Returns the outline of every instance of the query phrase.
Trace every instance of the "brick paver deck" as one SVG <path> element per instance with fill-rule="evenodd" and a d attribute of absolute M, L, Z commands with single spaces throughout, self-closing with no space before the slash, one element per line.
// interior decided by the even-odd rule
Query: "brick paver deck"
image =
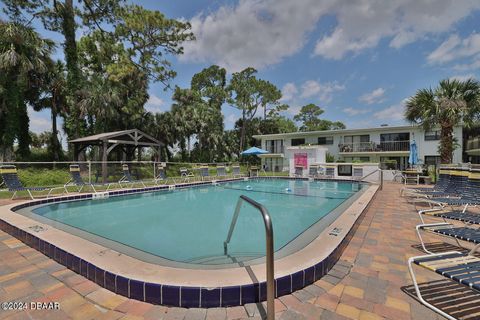
<path fill-rule="evenodd" d="M 422 254 L 411 245 L 419 244 L 413 229 L 420 221 L 412 207 L 399 197 L 399 184 L 386 184 L 383 191 L 379 192 L 369 207 L 357 231 L 340 260 L 329 274 L 314 284 L 290 295 L 284 296 L 276 300 L 276 319 L 283 319 L 431 319 L 443 319 L 407 295 L 401 288 L 411 284 L 406 263 L 408 257 Z M 50 259 L 0 230 L 0 302 L 11 301 L 59 302 L 60 310 L 0 311 L 0 319 L 205 319 L 261 319 L 265 312 L 263 306 L 255 304 L 232 308 L 194 309 L 170 308 L 148 304 L 117 295 L 101 287 Z M 419 282 L 441 279 L 431 272 L 418 269 Z M 430 238 L 437 242 L 439 238 Z"/>

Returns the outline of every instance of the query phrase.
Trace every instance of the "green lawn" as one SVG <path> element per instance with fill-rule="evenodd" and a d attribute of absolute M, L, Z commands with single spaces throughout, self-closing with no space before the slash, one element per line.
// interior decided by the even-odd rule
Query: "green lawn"
<path fill-rule="evenodd" d="M 50 187 L 62 187 L 70 179 L 70 175 L 67 169 L 51 169 L 29 168 L 27 169 L 19 169 L 18 174 L 22 184 L 26 187 L 37 187 L 41 186 Z M 153 177 L 153 172 L 152 168 L 143 167 L 135 168 L 141 178 L 147 186 L 154 186 Z M 178 170 L 182 167 L 189 167 L 184 165 L 168 164 L 166 172 L 168 177 L 173 177 L 177 182 L 181 182 Z M 259 176 L 288 176 L 288 172 L 261 172 Z M 12 193 L 5 190 L 0 190 L 0 199 L 6 199 L 11 198 Z M 118 181 L 122 175 L 118 172 L 109 176 L 109 181 Z M 48 190 L 43 191 L 36 191 L 32 192 L 34 197 L 47 196 Z M 17 192 L 17 197 L 22 198 L 30 198 L 26 191 Z M 106 191 L 107 187 L 100 185 L 95 185 L 96 191 Z M 212 168 L 208 171 L 212 177 L 216 177 L 216 169 Z M 83 188 L 82 192 L 93 192 L 92 188 L 88 186 Z M 247 175 L 247 166 L 241 166 L 241 173 Z M 69 192 L 76 192 L 78 188 L 72 186 L 67 188 Z M 63 190 L 59 189 L 52 192 L 52 194 L 61 195 Z M 201 180 L 196 171 L 192 170 L 196 175 L 195 181 Z M 111 189 L 119 188 L 118 184 L 112 184 Z M 88 173 L 87 176 L 83 176 L 84 181 L 88 183 Z M 92 183 L 95 183 L 95 176 L 92 172 Z M 231 172 L 231 167 L 227 174 L 227 179 Z M 167 183 L 171 184 L 173 183 L 170 178 Z M 134 187 L 140 187 L 140 184 L 134 184 Z"/>

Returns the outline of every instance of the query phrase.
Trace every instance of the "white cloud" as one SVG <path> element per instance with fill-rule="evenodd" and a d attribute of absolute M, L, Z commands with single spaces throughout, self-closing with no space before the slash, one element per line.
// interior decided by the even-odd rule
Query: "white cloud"
<path fill-rule="evenodd" d="M 371 110 L 369 109 L 364 109 L 358 108 L 346 107 L 348 108 L 344 108 L 343 111 L 344 112 L 349 115 L 352 116 L 364 114 L 371 112 Z"/>
<path fill-rule="evenodd" d="M 432 52 L 428 55 L 427 59 L 429 63 L 434 64 L 443 64 L 455 60 L 477 56 L 475 57 L 480 58 L 480 33 L 472 33 L 471 35 L 463 39 L 462 39 L 457 35 L 452 35 L 439 46 Z"/>
<path fill-rule="evenodd" d="M 292 1 L 288 0 L 241 0 L 235 5 L 223 5 L 216 12 L 202 13 L 197 15 L 190 20 L 193 32 L 197 40 L 184 44 L 184 54 L 180 56 L 181 60 L 216 63 L 234 72 L 249 66 L 259 69 L 279 62 L 286 57 L 293 55 L 301 49 L 306 42 L 307 32 L 313 30 L 317 21 L 326 12 L 326 5 L 315 0 Z"/>
<path fill-rule="evenodd" d="M 373 115 L 375 119 L 382 120 L 397 121 L 405 119 L 404 118 L 405 107 L 405 103 L 403 100 L 401 103 L 394 105 L 388 107 L 375 113 Z"/>
<path fill-rule="evenodd" d="M 299 104 L 291 106 L 286 110 L 286 113 L 292 116 L 294 116 L 300 112 L 302 105 L 297 105 Z"/>
<path fill-rule="evenodd" d="M 325 103 L 329 103 L 333 98 L 333 93 L 339 91 L 344 90 L 346 86 L 341 85 L 336 82 L 331 82 L 321 83 L 314 80 L 305 81 L 301 87 L 302 91 L 300 97 L 303 98 L 310 98 L 316 96 L 321 102 Z"/>
<path fill-rule="evenodd" d="M 51 131 L 51 127 L 52 125 L 49 113 L 47 111 L 43 111 L 39 112 L 34 111 L 32 107 L 28 107 L 28 115 L 30 120 L 29 125 L 29 130 L 36 133 L 40 133 L 46 131 Z"/>
<path fill-rule="evenodd" d="M 359 97 L 359 101 L 369 104 L 380 103 L 386 100 L 384 99 L 385 89 L 384 89 L 380 87 L 380 88 L 375 89 L 371 92 L 364 94 L 363 95 Z"/>
<path fill-rule="evenodd" d="M 315 47 L 315 54 L 331 59 L 341 59 L 348 53 L 356 54 L 366 49 L 375 47 L 381 39 L 386 38 L 390 39 L 389 45 L 393 48 L 398 48 L 415 41 L 429 34 L 436 34 L 449 31 L 455 23 L 467 16 L 473 11 L 480 8 L 480 4 L 477 0 L 459 1 L 452 0 L 434 1 L 403 0 L 393 1 L 377 1 L 373 0 L 353 1 L 338 1 L 330 9 L 330 13 L 336 16 L 337 24 L 334 30 L 320 38 Z"/>
<path fill-rule="evenodd" d="M 313 53 L 329 59 L 340 59 L 349 53 L 356 54 L 367 49 L 375 47 L 382 39 L 387 38 L 391 47 L 398 48 L 431 34 L 436 34 L 450 31 L 453 25 L 480 7 L 479 0 L 449 0 L 429 1 L 407 0 L 388 1 L 368 0 L 353 1 L 349 0 L 326 0 L 322 1 L 312 0 L 240 0 L 234 4 L 221 5 L 216 11 L 199 13 L 190 20 L 196 40 L 184 44 L 184 54 L 180 56 L 181 60 L 199 62 L 216 63 L 234 72 L 250 66 L 260 69 L 279 62 L 301 50 L 307 42 L 307 37 L 314 37 L 318 39 Z M 319 20 L 325 16 L 335 16 L 336 24 L 331 32 L 312 33 Z"/>
<path fill-rule="evenodd" d="M 233 113 L 229 114 L 229 115 L 225 117 L 225 121 L 228 125 L 229 124 L 233 126 L 238 119 L 238 117 L 234 114 Z"/>
<path fill-rule="evenodd" d="M 148 111 L 154 113 L 161 112 L 165 111 L 160 108 L 165 105 L 165 102 L 159 97 L 153 94 L 150 94 L 150 96 L 148 100 L 145 105 L 145 109 Z"/>
<path fill-rule="evenodd" d="M 453 79 L 461 81 L 465 81 L 469 79 L 476 79 L 476 76 L 472 73 L 468 73 L 470 74 L 459 75 L 455 75 L 450 77 L 450 79 Z"/>
<path fill-rule="evenodd" d="M 282 96 L 281 101 L 291 101 L 295 96 L 298 92 L 298 90 L 295 84 L 293 83 L 288 83 L 284 85 L 282 89 Z"/>
<path fill-rule="evenodd" d="M 473 58 L 471 62 L 461 64 L 457 64 L 452 68 L 459 71 L 463 71 L 480 69 L 480 54 Z"/>

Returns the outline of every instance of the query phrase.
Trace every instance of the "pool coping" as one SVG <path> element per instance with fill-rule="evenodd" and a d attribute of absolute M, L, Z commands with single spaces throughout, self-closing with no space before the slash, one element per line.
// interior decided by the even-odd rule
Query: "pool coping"
<path fill-rule="evenodd" d="M 30 246 L 103 287 L 126 297 L 156 304 L 183 307 L 217 307 L 236 306 L 266 300 L 265 264 L 223 269 L 185 269 L 162 266 L 141 261 L 97 244 L 18 214 L 12 211 L 25 207 L 39 204 L 92 198 L 92 194 L 77 195 L 31 201 L 0 207 L 0 228 Z M 378 186 L 370 184 L 364 192 L 327 228 L 312 242 L 298 251 L 275 261 L 275 271 L 276 297 L 291 293 L 317 281 L 331 269 L 338 259 L 355 232 L 368 205 L 376 193 Z M 124 190 L 108 191 L 113 196 L 167 189 L 172 187 L 163 186 Z M 211 185 L 212 181 L 204 182 L 180 184 L 175 187 L 182 188 L 200 185 Z M 272 177 L 272 179 L 292 179 L 288 177 Z M 333 180 L 351 182 L 351 180 Z"/>

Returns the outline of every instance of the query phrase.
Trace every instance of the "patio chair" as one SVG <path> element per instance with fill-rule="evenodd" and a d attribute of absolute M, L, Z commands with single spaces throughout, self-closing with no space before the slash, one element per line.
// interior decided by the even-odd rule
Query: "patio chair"
<path fill-rule="evenodd" d="M 2 165 L 0 168 L 0 173 L 2 177 L 3 182 L 0 186 L 5 185 L 9 192 L 13 192 L 12 199 L 14 199 L 18 191 L 27 191 L 31 199 L 35 199 L 31 191 L 44 191 L 48 190 L 47 198 L 50 196 L 53 190 L 62 189 L 65 187 L 56 187 L 52 188 L 46 187 L 24 187 L 20 180 L 18 176 L 17 168 L 13 165 Z"/>
<path fill-rule="evenodd" d="M 198 168 L 200 176 L 202 180 L 202 181 L 212 179 L 212 176 L 210 176 L 209 171 L 209 167 L 207 166 L 202 166 Z"/>
<path fill-rule="evenodd" d="M 480 279 L 477 274 L 480 274 L 480 258 L 473 256 L 479 245 L 476 245 L 469 253 L 461 253 L 456 251 L 452 251 L 443 253 L 418 256 L 409 258 L 408 263 L 409 270 L 413 283 L 417 297 L 422 304 L 450 320 L 454 320 L 455 318 L 428 302 L 424 299 L 420 290 L 418 284 L 413 268 L 414 264 L 418 266 L 434 272 L 446 278 L 468 287 L 476 294 L 480 293 Z"/>
<path fill-rule="evenodd" d="M 311 165 L 309 168 L 308 175 L 310 178 L 314 178 L 318 177 L 319 171 L 318 172 L 319 168 L 319 167 L 315 165 Z"/>
<path fill-rule="evenodd" d="M 145 183 L 141 180 L 135 180 L 131 175 L 128 165 L 124 164 L 125 165 L 122 165 L 123 176 L 122 177 L 118 182 L 121 187 L 123 187 L 123 184 L 127 184 L 126 185 L 130 184 L 132 188 L 135 184 L 140 184 L 144 187 L 145 187 Z"/>
<path fill-rule="evenodd" d="M 303 170 L 304 170 L 303 166 L 295 166 L 294 176 L 297 177 L 303 177 Z"/>
<path fill-rule="evenodd" d="M 174 185 L 176 183 L 174 179 L 172 178 L 167 177 L 166 172 L 164 167 L 161 167 L 157 168 L 157 175 L 154 179 L 154 183 L 157 185 L 164 185 L 168 183 L 168 179 L 169 180 L 173 181 Z"/>
<path fill-rule="evenodd" d="M 250 177 L 258 177 L 259 175 L 259 168 L 256 166 L 250 166 L 249 173 L 250 173 Z"/>
<path fill-rule="evenodd" d="M 473 224 L 480 225 L 480 214 L 472 212 L 467 211 L 467 207 L 463 210 L 456 210 L 434 209 L 430 209 L 422 210 L 418 211 L 422 223 L 426 223 L 423 218 L 424 215 L 434 217 L 441 218 L 445 221 L 447 219 L 459 221 L 468 224 Z"/>
<path fill-rule="evenodd" d="M 453 238 L 457 241 L 458 245 L 461 246 L 458 242 L 458 240 L 461 240 L 475 244 L 480 244 L 480 230 L 476 229 L 466 226 L 456 226 L 450 223 L 444 222 L 442 223 L 429 223 L 417 225 L 416 228 L 417 235 L 421 243 L 423 250 L 428 253 L 432 254 L 434 252 L 431 252 L 426 248 L 425 243 L 421 234 L 421 231 L 440 235 L 448 237 Z"/>
<path fill-rule="evenodd" d="M 325 166 L 319 168 L 319 178 L 326 179 L 333 179 L 335 174 L 335 167 L 333 166 Z"/>
<path fill-rule="evenodd" d="M 230 168 L 232 168 L 232 176 L 233 178 L 238 177 L 242 177 L 243 175 L 240 171 L 240 166 L 238 165 L 234 165 Z"/>
<path fill-rule="evenodd" d="M 183 182 L 187 182 L 190 181 L 190 178 L 195 178 L 195 174 L 191 171 L 185 167 L 183 167 L 179 169 L 180 173 L 181 179 L 183 179 Z"/>
<path fill-rule="evenodd" d="M 216 167 L 217 171 L 217 177 L 220 178 L 227 178 L 227 175 L 225 166 L 221 165 Z"/>
<path fill-rule="evenodd" d="M 86 183 L 81 176 L 80 172 L 80 168 L 79 165 L 75 164 L 74 165 L 70 165 L 69 170 L 71 177 L 71 179 L 63 186 L 67 194 L 68 192 L 67 186 L 75 186 L 80 188 L 76 192 L 81 192 L 85 186 L 90 186 L 96 194 L 98 192 L 96 191 L 95 186 L 99 187 L 101 186 L 105 186 L 107 187 L 106 191 L 108 191 L 110 188 L 112 184 L 118 184 L 116 183 L 108 183 L 104 184 L 96 183 L 94 184 L 90 183 Z M 119 186 L 121 187 L 120 183 Z"/>

